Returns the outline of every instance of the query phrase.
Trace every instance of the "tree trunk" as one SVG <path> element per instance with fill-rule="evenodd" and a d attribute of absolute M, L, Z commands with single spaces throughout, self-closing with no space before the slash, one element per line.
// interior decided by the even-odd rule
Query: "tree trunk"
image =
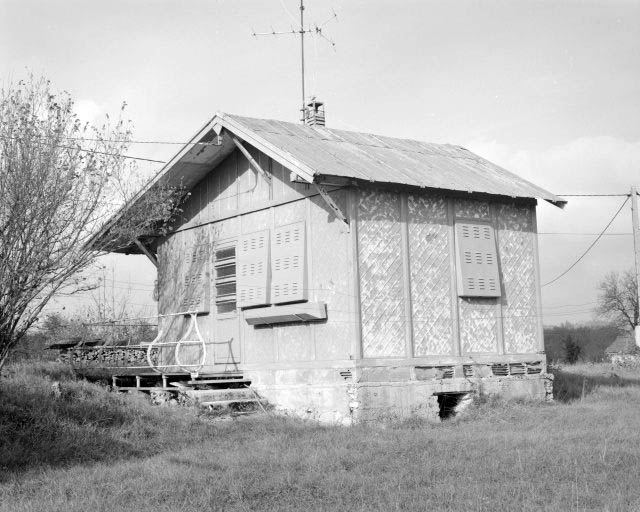
<path fill-rule="evenodd" d="M 12 349 L 17 343 L 21 337 L 17 339 L 12 332 L 4 332 L 0 332 L 0 371 L 1 371 Z"/>

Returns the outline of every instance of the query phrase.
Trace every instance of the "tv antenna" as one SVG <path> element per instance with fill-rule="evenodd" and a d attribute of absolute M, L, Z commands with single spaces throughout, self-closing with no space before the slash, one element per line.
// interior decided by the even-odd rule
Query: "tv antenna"
<path fill-rule="evenodd" d="M 275 31 L 272 26 L 270 32 L 255 32 L 252 28 L 252 34 L 254 37 L 263 36 L 300 35 L 301 55 L 301 79 L 302 101 L 301 111 L 302 115 L 302 122 L 305 123 L 305 114 L 306 110 L 305 97 L 305 65 L 304 38 L 305 34 L 315 35 L 324 39 L 335 49 L 335 42 L 330 38 L 326 37 L 323 33 L 323 27 L 330 22 L 337 19 L 337 15 L 334 11 L 332 16 L 319 25 L 315 23 L 311 26 L 305 28 L 304 23 L 304 0 L 300 0 L 300 22 L 299 27 L 293 27 L 288 31 Z M 296 19 L 287 11 L 294 21 Z M 283 3 L 283 7 L 286 9 Z"/>

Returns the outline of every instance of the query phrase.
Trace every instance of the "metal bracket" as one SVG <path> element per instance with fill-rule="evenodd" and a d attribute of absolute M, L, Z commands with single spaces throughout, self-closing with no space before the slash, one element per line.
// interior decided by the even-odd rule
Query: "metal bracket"
<path fill-rule="evenodd" d="M 236 135 L 232 135 L 232 139 L 234 143 L 242 153 L 247 159 L 256 172 L 260 173 L 267 183 L 271 184 L 271 176 L 265 171 L 262 168 L 255 160 L 251 155 L 248 150 L 244 147 L 241 141 L 237 139 Z"/>
<path fill-rule="evenodd" d="M 324 187 L 321 185 L 314 183 L 315 188 L 329 207 L 333 210 L 337 217 L 349 227 L 349 222 L 347 217 L 340 208 L 333 200 Z"/>

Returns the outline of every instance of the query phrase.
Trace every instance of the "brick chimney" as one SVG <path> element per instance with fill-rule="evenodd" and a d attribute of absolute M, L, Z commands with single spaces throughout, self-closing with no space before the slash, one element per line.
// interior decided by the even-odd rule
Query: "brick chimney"
<path fill-rule="evenodd" d="M 305 115 L 305 125 L 310 126 L 325 126 L 325 115 L 324 106 L 323 102 L 316 100 L 314 96 L 307 104 L 304 115 Z"/>

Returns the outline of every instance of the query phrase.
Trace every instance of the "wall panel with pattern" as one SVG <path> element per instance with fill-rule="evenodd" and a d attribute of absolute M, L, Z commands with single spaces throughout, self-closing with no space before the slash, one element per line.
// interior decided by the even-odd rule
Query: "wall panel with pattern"
<path fill-rule="evenodd" d="M 498 241 L 504 292 L 502 299 L 503 333 L 506 353 L 521 353 L 536 352 L 538 345 L 538 315 L 535 275 L 535 247 L 534 240 L 535 234 L 533 206 L 503 204 L 498 206 Z"/>
<path fill-rule="evenodd" d="M 408 195 L 408 226 L 410 262 L 411 291 L 413 322 L 414 356 L 450 355 L 453 350 L 453 333 L 451 307 L 451 275 L 449 229 L 446 198 L 435 196 L 424 196 Z"/>
<path fill-rule="evenodd" d="M 459 325 L 460 341 L 463 354 L 484 353 L 496 353 L 498 349 L 498 341 L 499 317 L 497 307 L 499 298 L 463 297 L 458 297 Z M 455 222 L 462 222 L 470 220 L 492 222 L 491 207 L 489 202 L 469 200 L 455 200 L 454 204 L 455 216 Z"/>
<path fill-rule="evenodd" d="M 404 294 L 400 194 L 373 190 L 360 190 L 359 194 L 358 209 L 358 238 L 361 308 L 363 357 L 401 357 L 405 355 L 405 305 Z"/>

